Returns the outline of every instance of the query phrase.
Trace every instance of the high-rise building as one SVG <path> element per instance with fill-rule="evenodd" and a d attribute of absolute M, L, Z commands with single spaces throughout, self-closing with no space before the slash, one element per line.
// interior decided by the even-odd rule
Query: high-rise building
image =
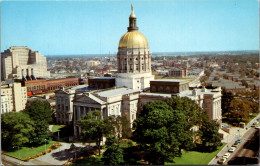
<path fill-rule="evenodd" d="M 146 38 L 142 33 L 138 32 L 138 28 L 136 24 L 136 16 L 133 10 L 133 5 L 132 7 L 132 12 L 129 17 L 129 23 L 128 32 L 123 35 L 120 40 L 118 50 L 117 56 L 118 66 L 118 73 L 116 79 L 116 87 L 124 87 L 141 90 L 145 88 L 148 88 L 151 80 L 154 80 L 154 76 L 152 75 L 151 64 L 151 52 L 149 51 L 149 47 L 148 42 Z"/>
<path fill-rule="evenodd" d="M 1 80 L 14 79 L 12 78 L 27 80 L 33 80 L 37 78 L 38 77 L 50 77 L 50 73 L 51 72 L 47 71 L 47 66 L 46 57 L 42 56 L 39 51 L 32 51 L 34 50 L 27 48 L 29 47 L 10 47 L 10 48 L 1 53 Z"/>

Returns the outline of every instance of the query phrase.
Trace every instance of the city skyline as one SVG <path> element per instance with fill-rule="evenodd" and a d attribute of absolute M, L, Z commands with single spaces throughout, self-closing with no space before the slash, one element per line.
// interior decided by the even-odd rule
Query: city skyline
<path fill-rule="evenodd" d="M 8 1 L 2 1 L 1 6 L 1 50 L 2 52 L 12 46 L 27 46 L 46 55 L 94 54 L 114 54 L 117 52 L 119 39 L 127 30 L 128 24 L 128 20 L 131 9 L 131 2 L 134 6 L 134 11 L 137 17 L 137 24 L 139 31 L 145 35 L 149 42 L 149 47 L 152 52 L 185 52 L 218 51 L 249 50 L 258 50 L 259 44 L 259 8 L 257 0 L 241 1 L 242 0 L 222 1 L 196 1 L 190 0 L 168 1 L 163 1 L 103 1 L 78 1 L 74 2 L 68 1 L 26 1 L 22 2 Z"/>

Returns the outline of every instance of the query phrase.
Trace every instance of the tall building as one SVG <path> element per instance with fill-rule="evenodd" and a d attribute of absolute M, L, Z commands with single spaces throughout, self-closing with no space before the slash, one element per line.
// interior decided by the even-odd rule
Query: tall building
<path fill-rule="evenodd" d="M 1 111 L 2 113 L 11 112 L 18 112 L 24 110 L 26 106 L 27 100 L 27 92 L 26 87 L 22 87 L 21 84 L 22 83 L 16 82 L 10 84 L 4 85 L 1 86 L 1 107 L 5 102 L 4 109 L 6 110 L 3 110 L 3 106 Z"/>
<path fill-rule="evenodd" d="M 29 47 L 10 47 L 10 48 L 1 53 L 1 78 L 3 81 L 9 79 L 14 79 L 12 78 L 27 80 L 33 80 L 37 78 L 38 77 L 50 77 L 50 73 L 51 72 L 47 71 L 47 66 L 46 57 L 42 56 L 39 51 L 32 51 L 34 50 L 27 48 Z"/>
<path fill-rule="evenodd" d="M 136 16 L 133 10 L 133 5 L 132 8 L 132 12 L 129 17 L 129 23 L 128 32 L 123 35 L 120 40 L 118 50 L 117 56 L 118 66 L 118 73 L 116 79 L 116 87 L 125 87 L 140 90 L 148 88 L 151 80 L 154 80 L 154 76 L 152 75 L 151 64 L 151 52 L 149 51 L 149 47 L 148 42 L 146 38 L 142 33 L 138 32 L 138 28 L 136 22 Z"/>

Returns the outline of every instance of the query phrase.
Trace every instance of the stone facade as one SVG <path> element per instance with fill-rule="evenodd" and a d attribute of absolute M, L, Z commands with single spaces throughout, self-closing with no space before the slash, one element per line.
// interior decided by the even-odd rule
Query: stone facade
<path fill-rule="evenodd" d="M 8 106 L 7 104 L 8 110 L 7 108 L 8 112 L 18 112 L 24 110 L 26 106 L 27 100 L 27 92 L 26 87 L 22 87 L 20 82 L 15 82 L 14 83 L 6 85 L 2 85 L 1 88 L 1 101 L 2 103 L 2 99 L 6 102 L 8 99 Z"/>
<path fill-rule="evenodd" d="M 47 66 L 46 57 L 42 56 L 39 51 L 34 51 L 30 49 L 27 47 L 10 47 L 10 48 L 1 53 L 1 72 L 2 80 L 12 79 L 14 78 L 19 79 L 32 80 L 36 78 L 37 77 L 50 77 L 50 73 L 51 72 L 47 71 Z"/>
<path fill-rule="evenodd" d="M 72 124 L 73 112 L 73 102 L 75 90 L 69 90 L 64 88 L 66 87 L 60 87 L 60 89 L 55 91 L 56 110 L 56 120 L 58 124 Z"/>
<path fill-rule="evenodd" d="M 79 94 L 76 94 L 73 101 L 73 118 L 74 130 L 74 134 L 77 138 L 81 132 L 81 130 L 77 123 L 77 120 L 80 120 L 86 113 L 92 111 L 99 110 L 101 111 L 104 118 L 110 116 L 124 116 L 128 119 L 132 126 L 133 121 L 136 119 L 137 111 L 138 100 L 140 91 L 124 88 L 116 88 L 118 89 L 113 89 L 102 91 L 87 92 Z"/>

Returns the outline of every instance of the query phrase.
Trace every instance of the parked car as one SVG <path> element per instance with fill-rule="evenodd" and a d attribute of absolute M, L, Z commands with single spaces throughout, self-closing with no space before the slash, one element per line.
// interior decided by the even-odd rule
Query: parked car
<path fill-rule="evenodd" d="M 223 164 L 226 160 L 226 158 L 221 158 L 218 160 L 218 164 Z"/>
<path fill-rule="evenodd" d="M 230 158 L 230 153 L 224 153 L 226 154 L 222 157 L 225 158 L 227 159 L 229 156 Z"/>
<path fill-rule="evenodd" d="M 236 147 L 240 144 L 237 142 L 236 142 L 232 145 L 232 147 Z"/>
<path fill-rule="evenodd" d="M 231 147 L 228 151 L 229 152 L 233 152 L 237 149 L 235 147 Z"/>
<path fill-rule="evenodd" d="M 242 141 L 242 139 L 240 137 L 239 140 L 238 138 L 236 142 L 241 143 Z"/>
<path fill-rule="evenodd" d="M 222 123 L 221 127 L 222 125 L 222 128 L 228 128 L 228 124 Z"/>

